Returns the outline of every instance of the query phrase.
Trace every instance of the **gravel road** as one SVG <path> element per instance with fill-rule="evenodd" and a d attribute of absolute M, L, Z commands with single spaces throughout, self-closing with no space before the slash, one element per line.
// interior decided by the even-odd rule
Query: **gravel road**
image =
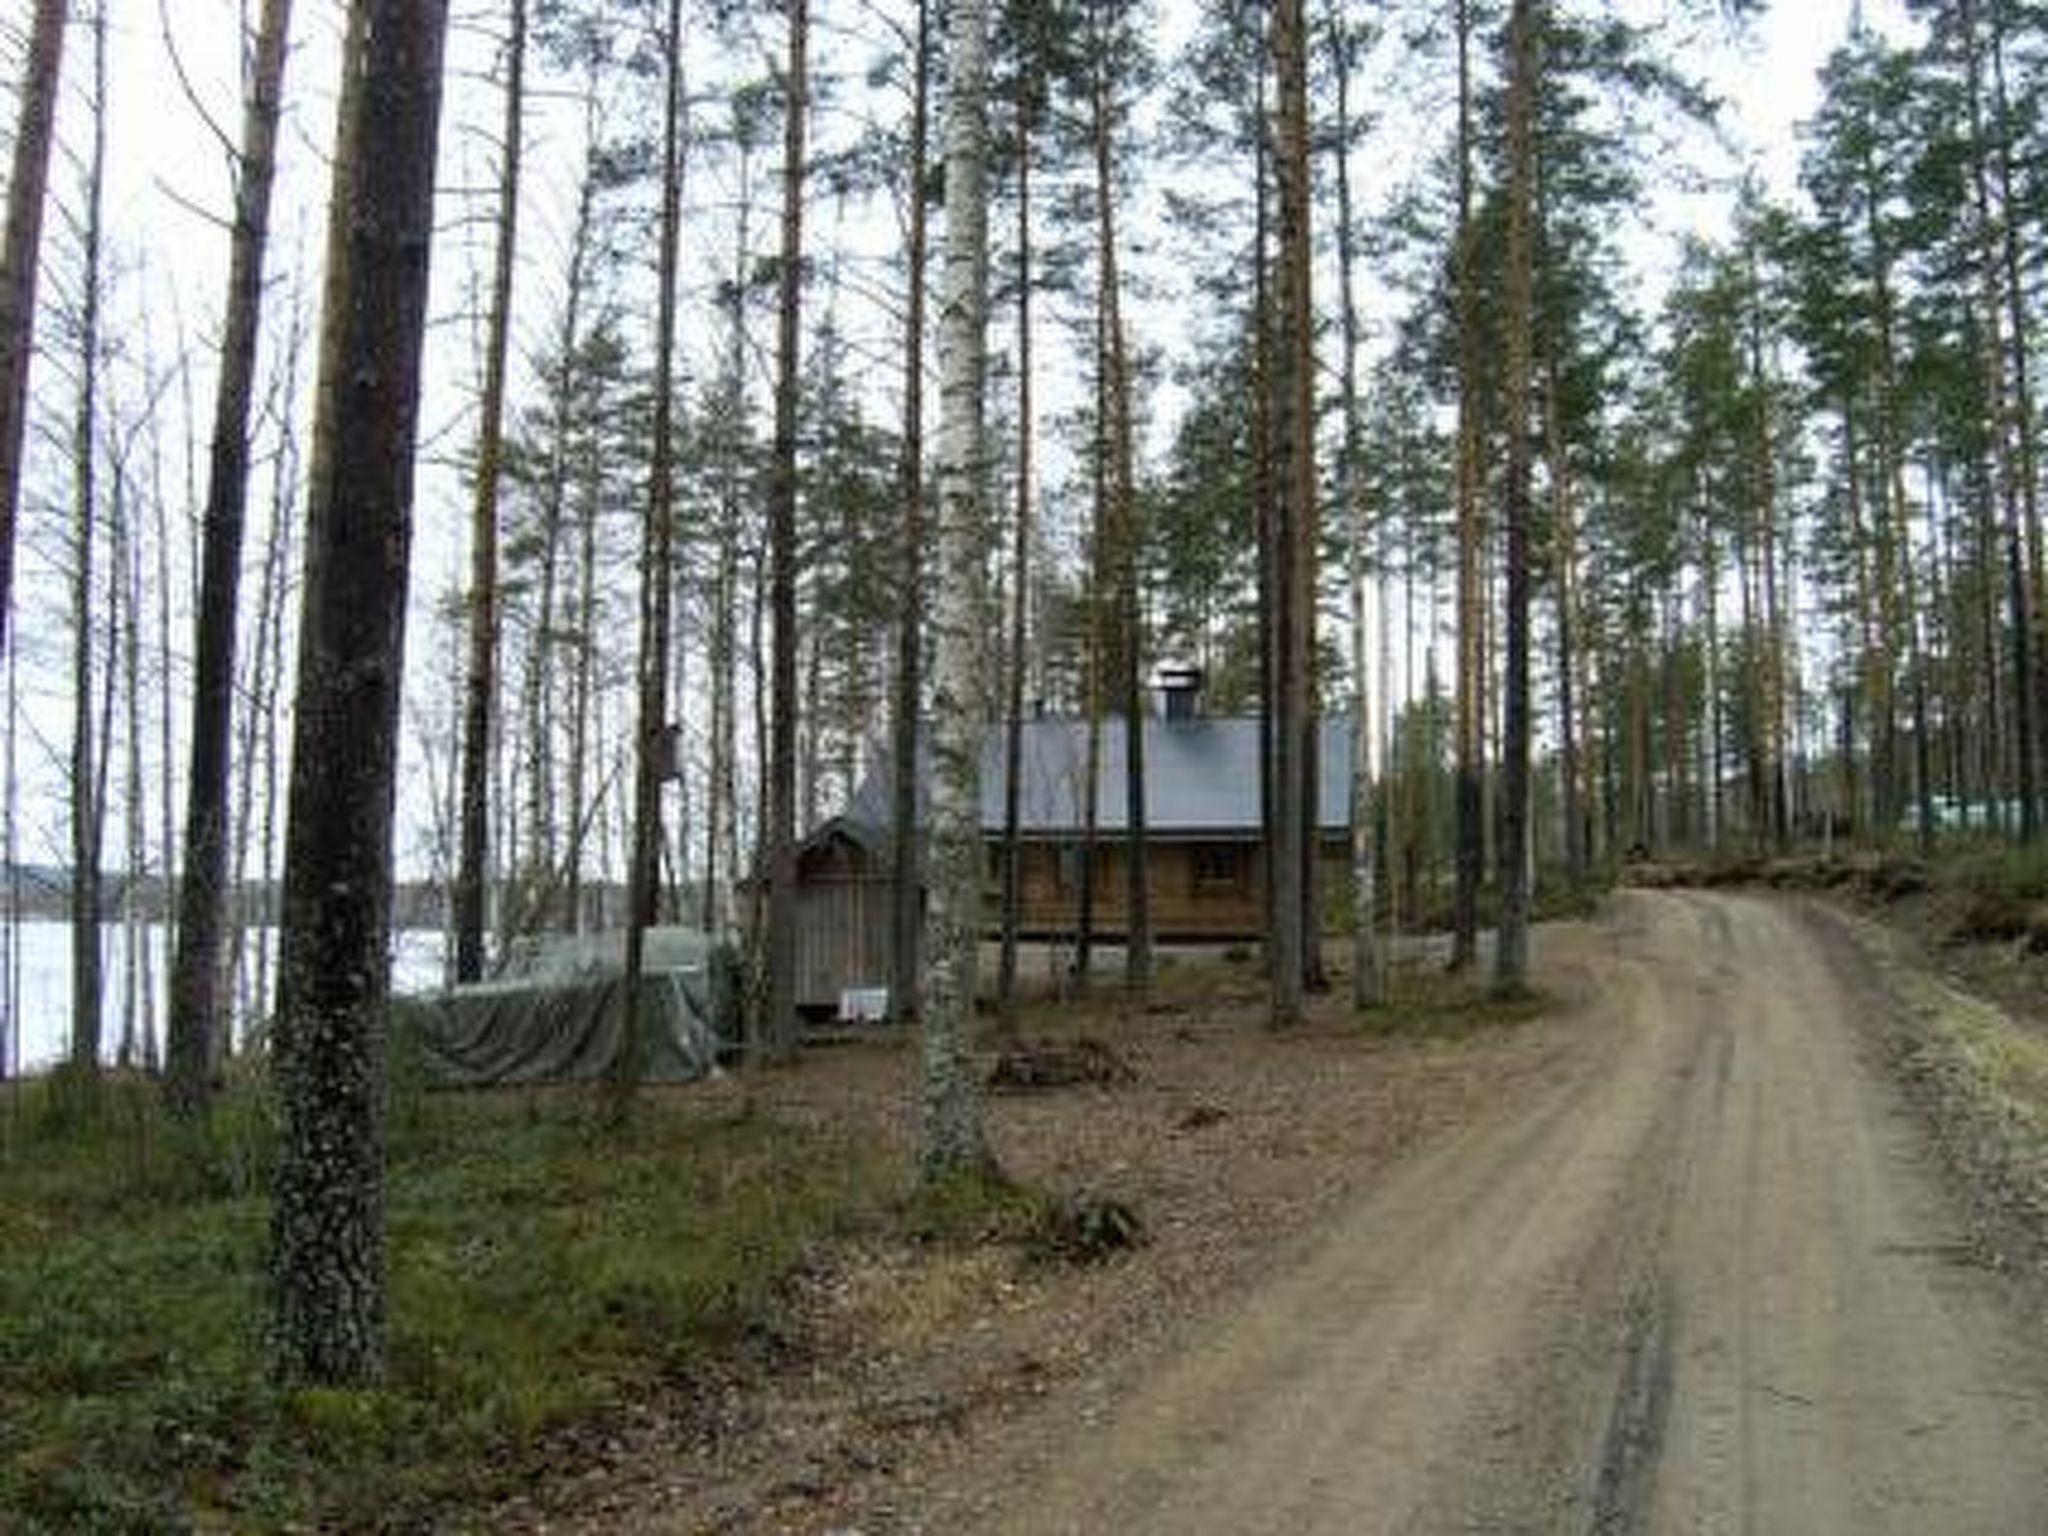
<path fill-rule="evenodd" d="M 1546 971 L 1585 992 L 1586 1027 L 1602 1045 L 1517 1105 L 1438 1142 L 1388 1176 L 1283 1273 L 1201 1328 L 1067 1444 L 1049 1450 L 994 1528 L 1040 1536 L 1062 1533 L 1662 1532 L 2017 1536 L 2048 1531 L 2048 1356 L 2021 1283 L 1978 1264 L 1913 1116 L 1882 1073 L 1868 1020 L 1887 1003 L 1836 930 L 1792 905 L 1745 896 L 1633 893 L 1603 922 L 1546 940 Z"/>

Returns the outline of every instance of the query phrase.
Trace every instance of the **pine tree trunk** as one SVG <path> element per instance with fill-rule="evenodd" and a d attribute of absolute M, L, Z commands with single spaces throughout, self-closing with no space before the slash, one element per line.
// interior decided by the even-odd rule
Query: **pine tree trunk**
<path fill-rule="evenodd" d="M 740 141 L 726 348 L 719 407 L 724 422 L 717 470 L 719 519 L 715 539 L 715 567 L 709 665 L 712 675 L 710 736 L 711 768 L 708 801 L 705 876 L 707 930 L 735 921 L 729 906 L 721 916 L 713 909 L 721 872 L 728 887 L 741 876 L 737 770 L 739 734 L 738 682 L 741 531 L 752 476 L 743 461 L 746 444 L 746 359 L 749 351 L 747 294 L 752 266 L 753 175 L 751 138 L 743 135 Z"/>
<path fill-rule="evenodd" d="M 1557 582 L 1557 658 L 1559 749 L 1558 769 L 1566 874 L 1573 887 L 1582 885 L 1588 874 L 1588 841 L 1581 782 L 1582 741 L 1579 730 L 1577 516 L 1563 437 L 1559 377 L 1555 356 L 1546 357 L 1546 383 L 1543 396 Z"/>
<path fill-rule="evenodd" d="M 1373 703 L 1368 645 L 1367 546 L 1371 533 L 1363 474 L 1364 441 L 1359 379 L 1362 327 L 1355 294 L 1356 240 L 1350 163 L 1353 128 L 1351 93 L 1356 62 L 1353 44 L 1338 11 L 1331 11 L 1328 30 L 1336 91 L 1334 160 L 1342 342 L 1342 455 L 1339 466 L 1338 499 L 1348 518 L 1352 688 L 1349 815 L 1352 910 L 1351 955 L 1352 1003 L 1361 1010 L 1385 1001 L 1385 975 L 1376 935 L 1376 873 L 1374 860 Z"/>
<path fill-rule="evenodd" d="M 28 411 L 27 383 L 33 354 L 40 241 L 68 8 L 65 0 L 37 0 L 26 49 L 26 67 L 15 131 L 4 236 L 0 234 L 0 655 L 6 651 L 10 628 L 13 562 Z"/>
<path fill-rule="evenodd" d="M 0 660 L 5 679 L 4 727 L 0 727 L 0 870 L 4 870 L 5 917 L 0 922 L 0 1085 L 15 1081 L 20 1073 L 23 882 L 20 855 L 19 733 L 20 719 L 17 653 L 9 650 Z M 6 1115 L 0 1117 L 0 1154 L 12 1158 L 15 1101 L 10 1094 Z"/>
<path fill-rule="evenodd" d="M 1871 248 L 1873 296 L 1876 311 L 1878 367 L 1875 431 L 1879 502 L 1876 511 L 1877 595 L 1882 647 L 1875 659 L 1881 668 L 1877 724 L 1876 833 L 1879 840 L 1889 842 L 1900 816 L 1902 798 L 1897 787 L 1900 754 L 1897 741 L 1897 671 L 1902 650 L 1907 652 L 1910 665 L 1917 602 L 1905 502 L 1904 447 L 1899 409 L 1900 389 L 1896 356 L 1893 257 L 1879 218 L 1877 172 L 1866 154 L 1866 226 Z"/>
<path fill-rule="evenodd" d="M 1627 697 L 1627 799 L 1629 810 L 1631 855 L 1651 856 L 1659 851 L 1650 772 L 1651 763 L 1649 681 L 1647 674 L 1646 637 L 1638 633 L 1631 640 L 1630 674 Z"/>
<path fill-rule="evenodd" d="M 788 58 L 785 79 L 785 132 L 774 435 L 768 493 L 773 631 L 772 678 L 772 742 L 769 768 L 767 990 L 765 1017 L 749 1052 L 756 1063 L 786 1059 L 796 1047 L 796 836 L 798 719 L 797 548 L 797 438 L 800 379 L 802 212 L 806 167 L 808 0 L 784 0 L 788 31 Z"/>
<path fill-rule="evenodd" d="M 908 179 L 907 295 L 904 346 L 904 418 L 899 480 L 901 507 L 901 598 L 892 722 L 892 899 L 890 953 L 890 1013 L 898 1021 L 915 1021 L 921 1013 L 925 875 L 918 802 L 920 717 L 923 693 L 923 647 L 925 642 L 924 361 L 928 230 L 926 184 L 929 138 L 930 49 L 928 3 L 916 1 Z"/>
<path fill-rule="evenodd" d="M 1279 252 L 1276 300 L 1280 337 L 1275 418 L 1278 459 L 1274 587 L 1278 610 L 1273 762 L 1275 826 L 1270 852 L 1276 882 L 1268 1023 L 1279 1028 L 1300 1022 L 1309 936 L 1303 928 L 1311 870 L 1305 864 L 1315 807 L 1304 803 L 1314 719 L 1310 708 L 1314 522 L 1313 315 L 1310 287 L 1311 251 L 1307 69 L 1302 0 L 1277 0 L 1272 15 L 1272 47 L 1277 90 L 1275 153 L 1279 214 Z"/>
<path fill-rule="evenodd" d="M 166 1091 L 173 1112 L 188 1116 L 201 1112 L 210 1093 L 212 1072 L 228 1022 L 227 888 L 228 834 L 227 811 L 241 561 L 248 489 L 250 424 L 262 304 L 263 278 L 289 30 L 291 0 L 265 0 L 257 35 L 249 93 L 245 103 L 225 317 L 210 451 L 200 591 L 196 611 L 191 742 L 176 955 L 171 976 Z"/>
<path fill-rule="evenodd" d="M 141 907 L 141 885 L 147 873 L 147 823 L 140 676 L 142 664 L 142 552 L 122 456 L 115 455 L 110 499 L 117 567 L 124 587 L 121 626 L 120 667 L 123 715 L 125 876 L 122 889 L 123 945 L 123 987 L 120 1061 L 123 1068 L 154 1069 L 153 970 L 153 934 Z"/>
<path fill-rule="evenodd" d="M 1477 957 L 1478 910 L 1485 840 L 1481 714 L 1485 677 L 1483 654 L 1485 589 L 1480 572 L 1484 529 L 1480 501 L 1479 330 L 1477 255 L 1473 210 L 1474 111 L 1471 51 L 1473 25 L 1469 0 L 1456 0 L 1458 70 L 1457 203 L 1455 266 L 1458 344 L 1458 410 L 1456 455 L 1457 613 L 1458 640 L 1454 756 L 1455 790 L 1455 835 L 1451 970 L 1469 969 Z"/>
<path fill-rule="evenodd" d="M 549 385 L 554 415 L 541 492 L 541 571 L 534 636 L 527 655 L 523 694 L 532 761 L 530 799 L 536 857 L 545 863 L 533 872 L 536 885 L 546 893 L 528 914 L 534 926 L 576 931 L 579 896 L 581 829 L 590 811 L 583 798 L 582 739 L 571 729 L 569 736 L 567 847 L 558 849 L 552 814 L 555 752 L 562 741 L 560 667 L 556 659 L 566 631 L 562 544 L 570 517 L 570 494 L 578 476 L 574 443 L 578 393 L 585 377 L 577 351 L 582 342 L 585 293 L 591 263 L 598 125 L 597 87 L 593 77 L 583 98 L 585 157 L 578 183 L 563 283 L 563 305 L 554 343 L 556 351 Z M 573 714 L 582 648 L 592 642 L 587 624 L 576 630 L 577 658 L 566 693 Z"/>
<path fill-rule="evenodd" d="M 1098 298 L 1097 417 L 1098 486 L 1107 492 L 1097 516 L 1098 564 L 1113 585 L 1106 605 L 1114 628 L 1115 686 L 1124 722 L 1125 856 L 1125 989 L 1142 1002 L 1153 984 L 1146 815 L 1144 669 L 1139 560 L 1141 533 L 1135 493 L 1129 367 L 1124 329 L 1113 164 L 1114 105 L 1109 68 L 1110 39 L 1098 3 L 1091 96 L 1091 133 L 1095 176 Z"/>
<path fill-rule="evenodd" d="M 1103 627 L 1101 583 L 1093 556 L 1084 582 L 1085 634 L 1084 738 L 1080 858 L 1073 971 L 1076 986 L 1085 990 L 1091 978 L 1096 921 L 1103 724 Z"/>
<path fill-rule="evenodd" d="M 1508 199 L 1505 398 L 1508 447 L 1504 507 L 1506 599 L 1501 838 L 1498 874 L 1500 905 L 1494 983 L 1495 992 L 1514 995 L 1527 989 L 1529 972 L 1531 767 L 1532 737 L 1530 630 L 1532 573 L 1530 567 L 1531 479 L 1529 409 L 1535 316 L 1531 230 L 1536 155 L 1533 128 L 1538 79 L 1538 0 L 1514 0 L 1510 23 L 1510 74 L 1508 86 Z"/>
<path fill-rule="evenodd" d="M 642 533 L 633 809 L 629 854 L 621 1032 L 612 1069 L 612 1119 L 623 1121 L 645 1066 L 642 982 L 646 928 L 658 921 L 664 755 L 674 559 L 673 417 L 682 170 L 681 119 L 683 93 L 681 0 L 669 0 L 663 37 L 664 77 L 655 370 L 648 486 Z"/>
<path fill-rule="evenodd" d="M 2004 214 L 1998 225 L 2010 360 L 2011 430 L 2019 496 L 2029 552 L 2028 584 L 2036 626 L 2043 625 L 2043 594 L 2048 591 L 2041 520 L 2030 336 L 2033 323 L 2028 307 L 2020 244 L 2021 200 L 2014 184 L 2014 128 L 2005 70 L 2006 8 L 1994 3 L 1986 11 L 1993 111 L 1998 122 L 1994 140 L 2000 206 Z M 2048 675 L 2036 675 L 2033 707 L 2036 728 L 2048 732 Z M 2036 628 L 2036 644 L 2048 642 L 2048 633 Z M 2038 741 L 2029 747 L 2038 755 L 2048 748 Z"/>
<path fill-rule="evenodd" d="M 1841 406 L 1846 503 L 1854 555 L 1856 608 L 1863 644 L 1857 667 L 1862 720 L 1869 741 L 1867 770 L 1857 778 L 1857 792 L 1848 800 L 1850 818 L 1865 839 L 1881 838 L 1886 830 L 1884 814 L 1891 795 L 1889 717 L 1893 703 L 1889 691 L 1892 669 L 1886 620 L 1889 604 L 1882 587 L 1889 573 L 1872 552 L 1882 555 L 1885 543 L 1882 514 L 1875 534 L 1869 529 L 1865 506 L 1862 428 L 1853 402 L 1845 399 Z"/>
<path fill-rule="evenodd" d="M 1778 566 L 1777 477 L 1771 405 L 1773 385 L 1766 371 L 1759 279 L 1752 249 L 1750 275 L 1751 308 L 1749 331 L 1750 374 L 1757 399 L 1755 414 L 1755 484 L 1753 506 L 1762 603 L 1761 664 L 1756 666 L 1760 716 L 1756 749 L 1764 758 L 1765 800 L 1760 810 L 1759 840 L 1782 852 L 1790 834 L 1786 778 L 1787 757 L 1785 738 L 1786 691 L 1785 632 L 1782 619 Z"/>
<path fill-rule="evenodd" d="M 83 269 L 80 277 L 76 406 L 72 437 L 75 546 L 73 577 L 74 661 L 73 726 L 71 757 L 71 893 L 72 1065 L 82 1073 L 97 1073 L 101 1053 L 103 1025 L 100 862 L 104 821 L 104 769 L 99 747 L 108 737 L 94 725 L 94 560 L 100 515 L 97 479 L 102 295 L 102 239 L 107 131 L 105 2 L 93 11 L 92 123 L 81 238 Z M 110 686 L 118 647 L 110 642 L 107 651 Z M 110 618 L 121 608 L 116 592 L 110 593 Z"/>
<path fill-rule="evenodd" d="M 229 953 L 233 965 L 245 965 L 245 933 L 252 924 L 258 931 L 253 970 L 241 988 L 243 1018 L 253 1018 L 271 995 L 271 966 L 276 947 L 277 904 L 274 884 L 281 757 L 278 701 L 285 671 L 284 617 L 291 553 L 290 529 L 299 494 L 300 452 L 294 428 L 304 342 L 304 307 L 296 293 L 291 310 L 292 321 L 281 364 L 280 439 L 273 459 L 262 580 L 259 592 L 241 762 L 245 764 L 238 807 L 230 910 L 233 915 Z M 245 876 L 252 836 L 258 850 L 257 902 L 252 902 Z M 226 1031 L 215 1043 L 215 1062 L 232 1051 L 235 1044 Z"/>
<path fill-rule="evenodd" d="M 997 1002 L 1000 1027 L 1014 1035 L 1017 1022 L 1016 992 L 1021 898 L 1021 849 L 1019 837 L 1023 767 L 1022 749 L 1033 494 L 1033 241 L 1030 173 L 1034 114 L 1033 85 L 1021 84 L 1017 119 L 1018 357 L 1017 477 L 1012 560 L 1012 607 L 1008 653 L 1003 836 L 1003 902 Z"/>
<path fill-rule="evenodd" d="M 718 899 L 721 876 L 728 882 L 737 876 L 737 780 L 735 764 L 737 735 L 737 555 L 729 523 L 718 534 L 712 596 L 714 608 L 708 665 L 711 671 L 710 772 L 707 793 L 703 925 L 708 932 L 717 932 L 730 922 L 730 913 Z M 737 518 L 737 508 L 728 508 L 729 518 Z"/>
<path fill-rule="evenodd" d="M 178 872 L 177 805 L 179 778 L 174 690 L 170 685 L 176 666 L 172 637 L 174 607 L 194 608 L 195 596 L 189 589 L 181 593 L 173 578 L 170 539 L 170 509 L 162 488 L 160 456 L 153 443 L 150 449 L 151 534 L 154 547 L 154 645 L 156 665 L 155 709 L 158 746 L 156 769 L 158 867 L 164 893 L 158 909 L 163 956 L 164 1013 L 157 1014 L 155 1002 L 156 975 L 154 968 L 144 975 L 151 1017 L 162 1019 L 167 1029 L 169 971 L 178 936 L 173 883 Z M 162 1039 L 155 1042 L 148 1064 L 152 1076 L 163 1070 Z M 231 1007 L 231 993 L 223 991 L 223 1012 Z"/>
<path fill-rule="evenodd" d="M 583 883 L 588 826 L 602 815 L 606 803 L 612 799 L 607 784 L 593 797 L 588 790 L 595 738 L 602 738 L 602 723 L 595 718 L 600 707 L 597 695 L 597 524 L 602 495 L 595 485 L 599 470 L 594 461 L 584 467 L 578 507 L 577 644 L 570 686 L 570 730 L 567 793 L 577 818 L 566 854 L 565 925 L 574 934 L 611 925 L 608 914 L 600 912 L 594 924 L 586 913 Z M 599 821 L 600 868 L 608 872 L 610 866 L 601 859 L 606 845 L 603 821 Z"/>
<path fill-rule="evenodd" d="M 927 918 L 919 1165 L 927 1181 L 989 1167 L 971 1047 L 981 884 L 980 769 L 983 725 L 979 679 L 982 553 L 989 526 L 984 502 L 987 287 L 987 0 L 953 0 L 948 31 L 946 124 L 946 234 L 939 325 L 940 397 L 938 544 L 929 863 L 931 886 Z"/>
<path fill-rule="evenodd" d="M 1269 264 L 1272 136 L 1263 131 L 1257 136 L 1254 170 L 1253 304 L 1251 312 L 1253 367 L 1249 430 L 1249 476 L 1257 569 L 1259 698 L 1258 740 L 1259 756 L 1261 911 L 1266 937 L 1264 962 L 1270 974 L 1277 931 L 1278 888 L 1273 854 L 1278 838 L 1275 787 L 1275 723 L 1279 606 L 1275 585 L 1277 512 L 1273 479 L 1276 390 L 1274 372 L 1272 274 Z M 1258 70 L 1256 114 L 1261 125 L 1268 121 L 1268 69 Z"/>
<path fill-rule="evenodd" d="M 471 517 L 471 566 L 468 608 L 469 644 L 461 745 L 460 843 L 455 889 L 456 978 L 459 983 L 475 983 L 483 976 L 490 872 L 489 791 L 497 702 L 500 641 L 498 551 L 504 415 L 522 164 L 527 8 L 524 0 L 509 0 L 510 33 L 507 44 L 496 246 L 487 329 Z"/>
<path fill-rule="evenodd" d="M 393 810 L 421 353 L 427 291 L 445 14 L 444 0 L 355 0 L 349 11 L 336 144 L 292 762 L 278 1004 L 273 1041 L 281 1125 L 271 1238 L 271 1363 L 280 1380 L 313 1385 L 357 1385 L 382 1376 L 386 1320 L 382 1123 Z"/>
<path fill-rule="evenodd" d="M 1719 542 L 1708 508 L 1701 502 L 1697 515 L 1700 556 L 1700 606 L 1704 616 L 1704 662 L 1702 712 L 1706 719 L 1701 741 L 1705 762 L 1702 776 L 1703 844 L 1708 853 L 1719 852 L 1724 824 L 1722 778 L 1725 732 L 1721 677 L 1720 599 L 1721 581 Z M 1702 500 L 1695 486 L 1695 501 Z"/>
<path fill-rule="evenodd" d="M 1970 159 L 1972 217 L 1980 293 L 1979 327 L 1984 337 L 1982 365 L 1991 417 L 1992 470 L 2002 513 L 2013 673 L 2011 752 L 2013 793 L 2019 801 L 2019 836 L 2029 844 L 2039 835 L 2041 814 L 2040 679 L 2036 647 L 2039 591 L 2032 578 L 2026 543 L 2036 520 L 2030 509 L 2033 489 L 2020 452 L 2018 419 L 2007 377 L 2009 353 L 2003 334 L 2008 313 L 2005 285 L 2010 268 L 2008 243 L 2001 240 L 1992 200 L 1985 107 L 1987 91 L 1974 0 L 1958 0 L 1958 23 L 1963 44 L 1972 152 Z"/>

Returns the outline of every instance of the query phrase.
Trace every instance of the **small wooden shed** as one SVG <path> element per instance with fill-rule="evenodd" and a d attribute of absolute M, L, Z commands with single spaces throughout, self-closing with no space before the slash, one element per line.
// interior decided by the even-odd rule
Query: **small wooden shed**
<path fill-rule="evenodd" d="M 894 886 L 887 829 L 848 814 L 832 818 L 815 829 L 799 847 L 796 911 L 796 980 L 798 1009 L 810 1016 L 837 1014 L 848 990 L 886 989 L 889 979 L 889 944 Z"/>

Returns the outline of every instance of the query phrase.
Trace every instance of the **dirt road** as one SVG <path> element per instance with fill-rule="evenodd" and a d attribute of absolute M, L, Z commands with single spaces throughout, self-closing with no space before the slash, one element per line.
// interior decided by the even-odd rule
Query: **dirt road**
<path fill-rule="evenodd" d="M 2048 1369 L 2012 1282 L 1974 1265 L 1915 1122 L 1881 1073 L 1859 1015 L 1882 1005 L 1845 942 L 1792 906 L 1738 896 L 1625 895 L 1611 919 L 1554 942 L 1545 966 L 1568 988 L 1599 983 L 1584 1004 L 1598 1049 L 1516 1108 L 1435 1145 L 1386 1180 L 1285 1273 L 1203 1328 L 1064 1445 L 1044 1447 L 995 1528 L 1026 1533 L 1696 1532 L 2022 1536 L 2048 1531 Z"/>

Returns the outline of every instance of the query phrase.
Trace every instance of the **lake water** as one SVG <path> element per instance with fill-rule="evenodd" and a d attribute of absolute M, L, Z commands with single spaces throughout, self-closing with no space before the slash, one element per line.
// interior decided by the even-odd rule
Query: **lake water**
<path fill-rule="evenodd" d="M 13 930 L 19 978 L 18 1019 L 0 1027 L 8 1055 L 3 1065 L 11 1070 L 36 1071 L 53 1065 L 68 1055 L 72 1013 L 70 924 L 54 920 L 25 920 Z M 442 936 L 438 931 L 408 930 L 394 934 L 393 988 L 398 991 L 422 990 L 438 985 L 443 975 Z M 126 930 L 116 922 L 102 928 L 104 1051 L 111 1061 L 121 1037 L 128 942 Z M 151 969 L 160 1041 L 168 962 L 163 926 L 148 925 L 139 930 L 139 958 Z M 275 930 L 251 930 L 247 933 L 245 964 L 254 970 L 258 942 L 271 943 L 273 978 Z M 0 985 L 0 1019 L 6 1016 L 7 999 L 4 985 Z M 4 956 L 9 934 L 0 927 L 0 956 Z"/>

